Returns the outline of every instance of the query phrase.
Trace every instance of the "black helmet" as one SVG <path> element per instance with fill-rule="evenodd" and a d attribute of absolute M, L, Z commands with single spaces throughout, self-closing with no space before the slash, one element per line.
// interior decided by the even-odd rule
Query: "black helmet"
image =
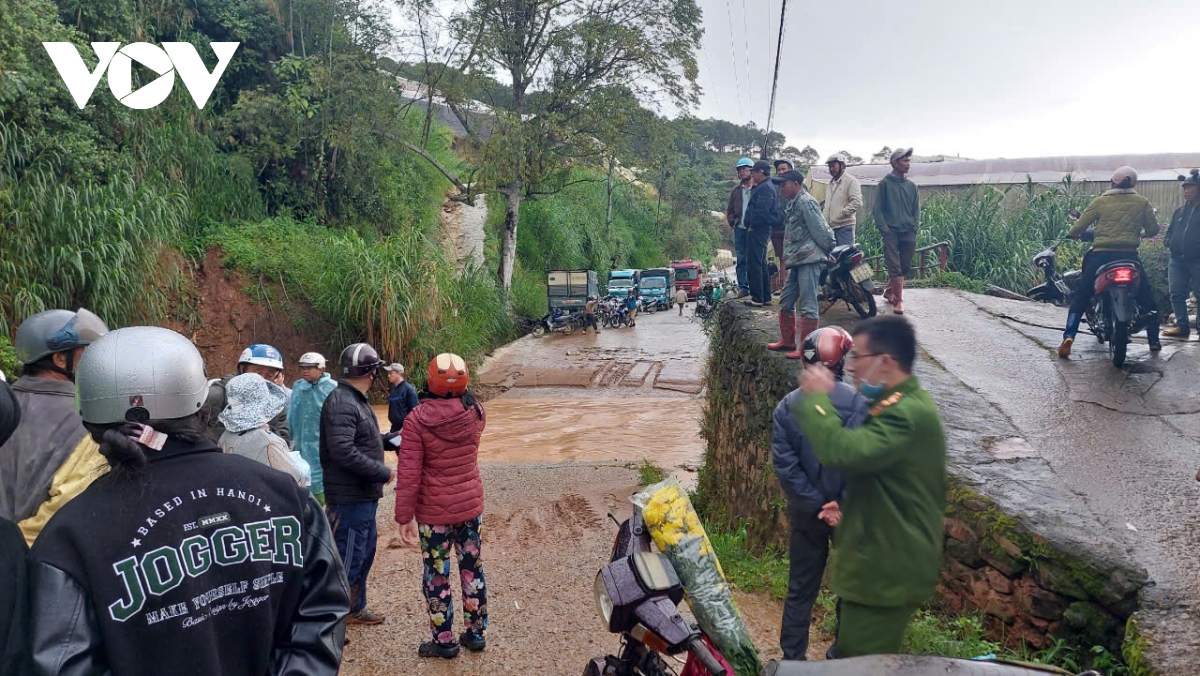
<path fill-rule="evenodd" d="M 1179 175 L 1178 179 L 1184 186 L 1195 185 L 1200 185 L 1200 169 L 1193 168 L 1188 176 Z"/>
<path fill-rule="evenodd" d="M 812 331 L 805 339 L 802 347 L 803 361 L 807 364 L 822 364 L 840 376 L 844 370 L 846 356 L 853 347 L 853 341 L 850 335 L 840 327 L 834 326 L 829 326 Z"/>
<path fill-rule="evenodd" d="M 353 378 L 371 376 L 383 363 L 375 349 L 366 343 L 355 343 L 345 348 L 341 354 L 339 360 L 342 376 Z"/>

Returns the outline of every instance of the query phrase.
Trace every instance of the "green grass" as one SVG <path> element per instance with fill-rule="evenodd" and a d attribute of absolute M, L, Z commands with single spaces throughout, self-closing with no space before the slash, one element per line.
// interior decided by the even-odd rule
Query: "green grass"
<path fill-rule="evenodd" d="M 1003 659 L 1055 666 L 1076 673 L 1088 668 L 1096 669 L 1107 676 L 1128 676 L 1129 671 L 1119 658 L 1100 646 L 1090 648 L 1072 645 L 1061 639 L 1048 650 L 1012 649 L 988 638 L 981 614 L 944 615 L 929 609 L 920 609 L 907 629 L 902 650 L 906 654 L 924 654 L 966 659 L 989 655 Z M 788 586 L 789 563 L 786 551 L 771 549 L 755 553 L 749 545 L 745 525 L 732 530 L 715 523 L 706 523 L 705 527 L 729 583 L 743 592 L 763 593 L 776 600 L 785 600 Z M 828 639 L 832 639 L 836 629 L 836 597 L 826 587 L 822 587 L 814 612 L 814 626 Z"/>
<path fill-rule="evenodd" d="M 647 460 L 643 459 L 641 463 L 637 468 L 639 476 L 639 485 L 644 487 L 649 485 L 658 483 L 666 479 L 668 474 L 664 469 Z"/>

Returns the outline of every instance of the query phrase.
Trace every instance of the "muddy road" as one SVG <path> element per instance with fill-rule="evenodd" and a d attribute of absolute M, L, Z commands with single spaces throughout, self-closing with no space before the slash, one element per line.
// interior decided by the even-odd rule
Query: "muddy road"
<path fill-rule="evenodd" d="M 1165 663 L 1181 667 L 1180 673 L 1195 673 L 1195 659 L 1200 656 L 1200 522 L 1200 485 L 1194 480 L 1200 464 L 1200 343 L 1163 339 L 1164 349 L 1156 355 L 1149 351 L 1143 335 L 1135 336 L 1125 368 L 1116 370 L 1108 360 L 1105 347 L 1081 331 L 1069 361 L 1056 358 L 1066 309 L 957 292 L 913 290 L 906 298 L 906 310 L 916 326 L 921 349 L 964 385 L 978 393 L 1019 429 L 1029 450 L 1047 461 L 1064 487 L 1082 498 L 1115 539 L 1128 543 L 1128 554 L 1148 571 L 1155 585 L 1144 593 L 1143 601 L 1151 610 L 1153 626 L 1144 628 L 1171 656 Z"/>
<path fill-rule="evenodd" d="M 418 659 L 416 647 L 430 636 L 420 588 L 420 551 L 386 546 L 395 532 L 392 491 L 387 489 L 379 510 L 380 549 L 368 588 L 368 606 L 388 619 L 377 627 L 352 627 L 341 673 L 352 676 L 428 674 L 432 676 L 524 674 L 578 676 L 589 658 L 617 650 L 618 638 L 606 632 L 595 608 L 591 587 L 597 570 L 607 561 L 616 529 L 606 514 L 625 519 L 632 509 L 627 498 L 639 488 L 636 466 L 645 458 L 692 484 L 705 447 L 699 434 L 707 340 L 698 323 L 690 320 L 691 304 L 685 317 L 665 312 L 639 318 L 638 327 L 536 339 L 527 337 L 499 350 L 473 373 L 474 381 L 489 393 L 487 425 L 480 452 L 485 489 L 484 561 L 489 593 L 489 647 L 481 654 L 463 653 L 453 661 Z M 777 657 L 780 605 L 763 597 L 744 595 L 738 599 L 765 658 Z M 461 592 L 455 588 L 457 634 L 461 629 Z"/>

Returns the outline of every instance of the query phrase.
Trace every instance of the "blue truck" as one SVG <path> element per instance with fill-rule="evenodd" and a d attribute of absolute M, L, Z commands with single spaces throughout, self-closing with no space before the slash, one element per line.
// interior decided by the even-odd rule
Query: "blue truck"
<path fill-rule="evenodd" d="M 669 310 L 674 307 L 675 277 L 675 270 L 669 268 L 655 268 L 642 271 L 640 281 L 638 285 L 639 294 L 645 303 L 656 303 L 659 309 Z"/>
<path fill-rule="evenodd" d="M 624 270 L 614 270 L 610 272 L 609 280 L 607 289 L 610 295 L 620 298 L 625 298 L 628 296 L 630 289 L 638 285 L 641 277 L 641 270 L 626 269 Z"/>

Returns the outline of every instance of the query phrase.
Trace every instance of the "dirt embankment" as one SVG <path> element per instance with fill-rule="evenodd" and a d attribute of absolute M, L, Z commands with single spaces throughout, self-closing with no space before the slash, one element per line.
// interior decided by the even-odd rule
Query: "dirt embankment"
<path fill-rule="evenodd" d="M 177 299 L 174 317 L 180 317 L 167 326 L 184 334 L 198 347 L 205 360 L 209 377 L 216 377 L 233 372 L 239 355 L 246 346 L 255 343 L 268 343 L 280 350 L 284 356 L 286 380 L 289 384 L 300 377 L 294 362 L 305 352 L 319 351 L 328 359 L 336 357 L 335 347 L 330 345 L 332 329 L 319 314 L 278 282 L 257 279 L 222 265 L 222 252 L 218 247 L 208 251 L 203 262 L 191 268 L 190 297 Z"/>

